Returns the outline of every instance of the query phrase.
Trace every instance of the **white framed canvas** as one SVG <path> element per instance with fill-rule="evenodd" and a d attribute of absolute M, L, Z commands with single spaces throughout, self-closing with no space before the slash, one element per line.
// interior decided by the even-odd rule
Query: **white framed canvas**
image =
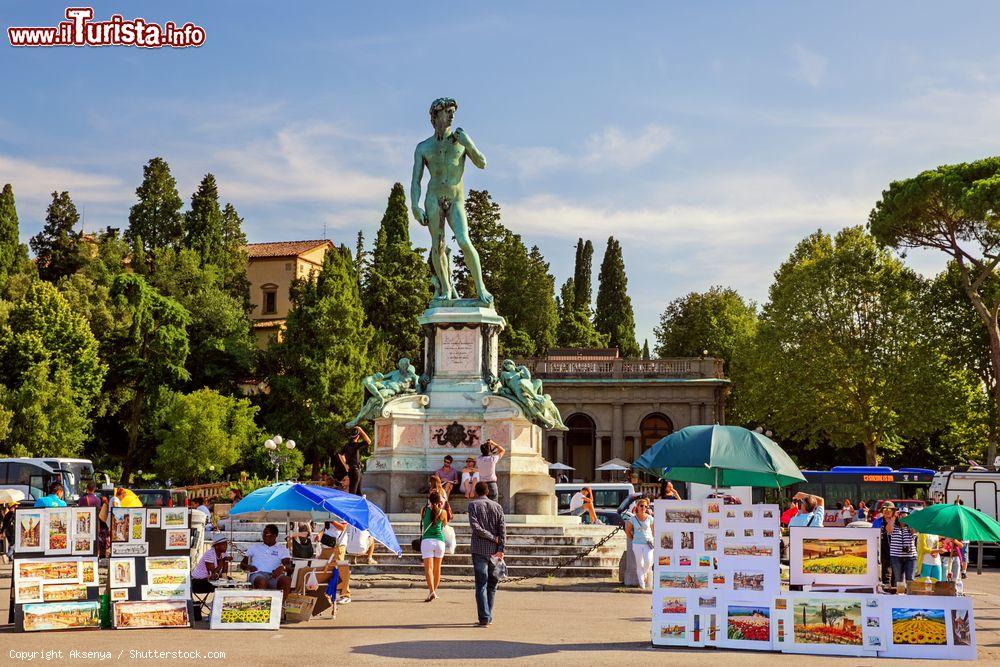
<path fill-rule="evenodd" d="M 651 640 L 654 645 L 661 646 L 688 646 L 688 614 L 671 614 L 666 615 L 654 616 L 652 624 L 652 635 Z"/>
<path fill-rule="evenodd" d="M 780 542 L 776 540 L 767 540 L 761 539 L 753 540 L 733 539 L 724 537 L 721 544 L 720 563 L 727 563 L 733 558 L 773 561 L 777 564 L 780 554 Z"/>
<path fill-rule="evenodd" d="M 130 527 L 131 515 L 128 508 L 120 507 L 110 507 L 110 535 L 112 543 L 125 543 L 130 541 L 130 535 L 131 531 Z"/>
<path fill-rule="evenodd" d="M 976 660 L 975 629 L 971 597 L 900 595 L 880 602 L 882 622 L 885 626 L 886 647 L 880 654 L 889 657 L 903 658 Z"/>
<path fill-rule="evenodd" d="M 729 597 L 737 599 L 754 599 L 766 597 L 770 598 L 780 593 L 780 571 L 776 564 L 759 560 L 739 559 L 728 564 L 723 569 L 725 576 L 725 589 Z"/>
<path fill-rule="evenodd" d="M 93 554 L 93 540 L 86 537 L 79 537 L 81 538 L 73 537 L 72 554 L 84 556 Z"/>
<path fill-rule="evenodd" d="M 108 572 L 110 588 L 129 588 L 136 586 L 136 581 L 135 558 L 111 558 L 109 561 Z"/>
<path fill-rule="evenodd" d="M 14 601 L 18 604 L 43 602 L 43 595 L 42 591 L 43 583 L 42 579 L 23 579 L 14 584 Z"/>
<path fill-rule="evenodd" d="M 851 528 L 791 527 L 790 532 L 789 552 L 790 558 L 790 585 L 811 585 L 815 584 L 845 586 L 876 587 L 880 572 L 878 562 L 880 531 L 875 528 Z"/>
<path fill-rule="evenodd" d="M 875 648 L 865 644 L 865 619 L 867 615 L 867 602 L 872 595 L 822 592 L 818 591 L 784 593 L 778 598 L 786 601 L 785 609 L 776 609 L 777 617 L 783 620 L 785 636 L 780 648 L 783 652 L 822 655 L 875 656 Z"/>
<path fill-rule="evenodd" d="M 145 536 L 145 509 L 141 508 L 129 508 L 130 520 L 130 524 L 129 543 L 142 543 L 146 541 Z"/>
<path fill-rule="evenodd" d="M 111 557 L 142 557 L 147 556 L 149 547 L 148 542 L 141 543 L 113 542 L 111 545 Z"/>
<path fill-rule="evenodd" d="M 14 584 L 16 585 L 23 580 L 40 580 L 45 583 L 81 583 L 81 558 L 68 558 L 59 559 L 45 558 L 28 558 L 15 560 L 14 567 Z"/>
<path fill-rule="evenodd" d="M 185 600 L 190 599 L 191 595 L 190 587 L 186 585 L 181 584 L 179 585 L 145 585 L 141 586 L 141 596 L 142 600 L 181 599 Z"/>
<path fill-rule="evenodd" d="M 147 571 L 147 585 L 164 586 L 190 585 L 190 574 L 189 570 L 184 569 L 182 570 L 159 570 Z"/>
<path fill-rule="evenodd" d="M 178 529 L 182 528 L 186 529 L 190 526 L 188 522 L 189 510 L 187 507 L 165 507 L 160 509 L 160 521 L 162 529 Z"/>
<path fill-rule="evenodd" d="M 123 601 L 114 603 L 113 624 L 116 629 L 167 628 L 187 628 L 191 626 L 188 600 L 162 600 L 160 601 Z"/>
<path fill-rule="evenodd" d="M 282 592 L 277 590 L 236 590 L 216 589 L 210 619 L 210 630 L 229 630 L 258 629 L 275 630 L 279 628 L 282 608 Z"/>
<path fill-rule="evenodd" d="M 160 520 L 161 514 L 160 509 L 148 509 L 146 513 L 146 528 L 161 528 Z"/>
<path fill-rule="evenodd" d="M 164 531 L 165 535 L 165 550 L 186 550 L 190 548 L 190 531 L 187 529 L 179 529 L 175 530 L 168 530 Z"/>
<path fill-rule="evenodd" d="M 88 586 L 99 586 L 98 558 L 94 557 L 90 558 L 80 558 L 80 582 Z"/>
<path fill-rule="evenodd" d="M 119 588 L 117 589 L 111 589 L 110 594 L 110 598 L 111 602 L 124 601 L 128 600 L 129 589 L 125 588 Z"/>
<path fill-rule="evenodd" d="M 15 553 L 24 553 L 45 552 L 45 508 L 35 509 L 17 509 L 15 515 Z"/>
<path fill-rule="evenodd" d="M 178 556 L 148 557 L 145 564 L 148 572 L 163 570 L 177 570 L 186 571 L 191 569 L 189 556 Z"/>
<path fill-rule="evenodd" d="M 758 650 L 772 650 L 771 633 L 772 616 L 771 598 L 762 596 L 758 599 L 737 600 L 728 594 L 722 602 L 722 615 L 725 620 L 720 639 L 720 645 L 726 648 Z"/>
<path fill-rule="evenodd" d="M 677 530 L 697 530 L 703 528 L 703 513 L 701 501 L 694 501 L 663 499 L 659 499 L 654 502 L 654 528 Z"/>
<path fill-rule="evenodd" d="M 73 535 L 74 539 L 86 538 L 91 541 L 96 539 L 97 512 L 95 507 L 71 507 Z"/>
<path fill-rule="evenodd" d="M 44 536 L 46 555 L 69 555 L 72 550 L 72 511 L 70 507 L 46 508 Z"/>

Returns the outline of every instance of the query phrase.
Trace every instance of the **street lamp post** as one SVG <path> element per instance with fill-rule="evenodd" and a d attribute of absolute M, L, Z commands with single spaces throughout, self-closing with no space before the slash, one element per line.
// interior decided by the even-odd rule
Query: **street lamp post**
<path fill-rule="evenodd" d="M 275 484 L 279 481 L 280 466 L 283 464 L 295 447 L 295 443 L 292 439 L 284 440 L 279 434 L 263 442 L 264 446 L 268 451 L 268 455 L 274 467 L 275 473 Z M 287 451 L 281 451 L 280 447 L 283 443 Z"/>

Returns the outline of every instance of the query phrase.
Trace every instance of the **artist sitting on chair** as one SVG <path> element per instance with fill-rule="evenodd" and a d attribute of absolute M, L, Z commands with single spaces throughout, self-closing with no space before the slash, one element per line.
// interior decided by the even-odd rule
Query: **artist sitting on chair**
<path fill-rule="evenodd" d="M 242 570 L 249 572 L 248 578 L 254 589 L 262 589 L 281 590 L 283 594 L 283 601 L 288 597 L 291 585 L 291 579 L 289 575 L 293 569 L 293 563 L 288 549 L 282 544 L 277 544 L 278 528 L 274 524 L 269 524 L 263 529 L 262 536 L 263 543 L 252 544 L 246 551 L 246 555 L 242 561 L 240 566 Z"/>

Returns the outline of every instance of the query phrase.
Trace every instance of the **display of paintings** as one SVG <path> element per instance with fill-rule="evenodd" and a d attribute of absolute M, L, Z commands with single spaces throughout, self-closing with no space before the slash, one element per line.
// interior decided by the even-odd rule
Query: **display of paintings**
<path fill-rule="evenodd" d="M 161 527 L 165 529 L 178 529 L 182 528 L 187 529 L 189 526 L 188 520 L 189 510 L 185 507 L 174 507 L 170 508 L 160 508 L 160 519 Z"/>
<path fill-rule="evenodd" d="M 46 512 L 45 529 L 45 555 L 68 555 L 72 552 L 71 535 L 71 518 L 72 510 L 68 508 L 48 508 Z"/>
<path fill-rule="evenodd" d="M 96 528 L 97 516 L 95 507 L 71 507 L 72 515 L 73 533 L 74 539 L 79 539 L 86 538 L 92 541 L 96 539 Z"/>
<path fill-rule="evenodd" d="M 43 552 L 45 548 L 43 541 L 43 533 L 45 517 L 45 510 L 40 509 L 32 510 L 17 510 L 15 516 L 15 553 Z"/>
<path fill-rule="evenodd" d="M 145 524 L 147 528 L 160 528 L 160 518 L 161 514 L 159 509 L 147 509 L 146 514 L 146 522 Z"/>
<path fill-rule="evenodd" d="M 110 558 L 108 571 L 110 588 L 127 588 L 134 587 L 136 583 L 135 558 Z"/>
<path fill-rule="evenodd" d="M 79 583 L 81 579 L 81 564 L 80 559 L 69 558 L 65 559 L 50 559 L 32 558 L 30 559 L 19 559 L 15 561 L 14 579 L 15 583 L 25 580 L 38 580 L 48 583 Z"/>
<path fill-rule="evenodd" d="M 145 536 L 145 517 L 146 511 L 142 508 L 129 508 L 130 520 L 129 543 L 142 543 L 146 541 Z"/>
<path fill-rule="evenodd" d="M 766 604 L 726 600 L 725 609 L 725 639 L 719 643 L 723 646 L 730 648 L 760 650 L 770 650 L 772 646 L 771 637 L 771 608 L 769 600 Z"/>
<path fill-rule="evenodd" d="M 80 581 L 87 586 L 97 586 L 99 583 L 98 576 L 98 564 L 96 558 L 80 559 Z"/>
<path fill-rule="evenodd" d="M 795 585 L 811 585 L 816 584 L 875 587 L 879 577 L 878 559 L 879 539 L 879 530 L 872 528 L 840 528 L 835 531 L 824 528 L 794 527 L 790 530 L 790 584 Z"/>
<path fill-rule="evenodd" d="M 15 596 L 15 603 L 19 604 L 43 601 L 42 590 L 42 580 L 26 580 L 18 581 L 14 586 Z"/>
<path fill-rule="evenodd" d="M 42 631 L 80 629 L 96 629 L 100 627 L 100 602 L 95 600 L 70 602 L 25 604 L 23 608 L 23 625 L 25 631 Z"/>
<path fill-rule="evenodd" d="M 960 659 L 976 660 L 975 632 L 971 599 L 966 597 L 932 596 L 893 596 L 888 602 L 883 603 L 881 622 L 885 628 L 886 645 L 883 652 L 888 657 L 911 658 Z"/>
<path fill-rule="evenodd" d="M 184 550 L 190 548 L 190 531 L 186 529 L 178 530 L 165 530 L 165 549 L 170 550 Z"/>
<path fill-rule="evenodd" d="M 141 599 L 146 600 L 181 599 L 188 600 L 191 596 L 190 587 L 187 585 L 166 585 L 162 586 L 156 585 L 143 585 L 141 588 Z"/>
<path fill-rule="evenodd" d="M 87 600 L 87 586 L 84 584 L 45 584 L 42 591 L 44 602 L 57 602 Z"/>
<path fill-rule="evenodd" d="M 111 557 L 143 557 L 148 555 L 148 543 L 128 543 L 124 542 L 120 543 L 113 542 L 111 545 Z"/>
<path fill-rule="evenodd" d="M 214 595 L 209 627 L 214 630 L 225 629 L 278 629 L 281 615 L 282 591 L 256 590 L 233 590 L 217 589 Z"/>
<path fill-rule="evenodd" d="M 117 507 L 111 507 L 111 521 L 110 530 L 112 542 L 129 542 L 131 533 L 130 523 L 131 515 L 129 508 Z"/>
<path fill-rule="evenodd" d="M 122 601 L 114 603 L 114 628 L 119 629 L 158 628 L 185 628 L 191 626 L 189 610 L 189 602 L 185 600 L 161 600 L 159 601 Z"/>
<path fill-rule="evenodd" d="M 128 600 L 129 589 L 125 588 L 120 588 L 116 589 L 111 589 L 110 594 L 110 598 L 113 602 L 117 601 L 121 601 Z"/>

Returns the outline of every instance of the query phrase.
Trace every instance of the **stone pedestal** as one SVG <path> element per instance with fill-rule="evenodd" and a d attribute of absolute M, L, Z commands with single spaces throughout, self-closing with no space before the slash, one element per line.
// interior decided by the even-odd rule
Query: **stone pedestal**
<path fill-rule="evenodd" d="M 506 323 L 493 309 L 470 305 L 453 305 L 428 309 L 419 319 L 425 338 L 424 373 L 427 383 L 423 394 L 398 396 L 387 401 L 375 423 L 374 448 L 363 481 L 368 498 L 392 513 L 407 512 L 407 496 L 427 486 L 428 476 L 441 467 L 445 454 L 452 454 L 454 467 L 460 470 L 468 456 L 480 456 L 480 444 L 491 438 L 505 448 L 506 454 L 497 467 L 500 502 L 507 513 L 552 515 L 556 513 L 554 484 L 542 455 L 542 429 L 526 419 L 519 406 L 506 398 L 492 395 L 490 384 L 498 369 L 497 336 Z"/>

